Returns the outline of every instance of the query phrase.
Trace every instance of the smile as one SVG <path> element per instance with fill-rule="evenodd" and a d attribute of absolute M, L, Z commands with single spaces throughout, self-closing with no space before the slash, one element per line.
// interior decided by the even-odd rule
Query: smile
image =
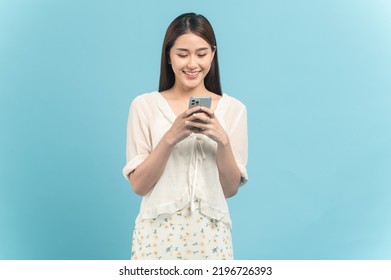
<path fill-rule="evenodd" d="M 194 79 L 198 77 L 198 75 L 201 71 L 190 72 L 184 71 L 183 72 L 186 76 L 186 77 L 190 79 Z"/>

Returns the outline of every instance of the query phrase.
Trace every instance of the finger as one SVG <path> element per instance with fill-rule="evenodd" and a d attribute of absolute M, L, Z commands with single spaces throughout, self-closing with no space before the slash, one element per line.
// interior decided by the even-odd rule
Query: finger
<path fill-rule="evenodd" d="M 205 123 L 210 123 L 211 121 L 211 120 L 210 116 L 204 113 L 194 113 L 192 116 L 192 120 L 197 120 L 201 121 Z"/>
<path fill-rule="evenodd" d="M 201 128 L 200 124 L 204 124 L 204 125 L 206 124 L 196 120 L 188 120 L 186 121 L 185 122 L 186 128 L 192 130 L 196 129 L 200 129 Z"/>
<path fill-rule="evenodd" d="M 200 130 L 204 131 L 208 129 L 208 124 L 204 123 L 205 122 L 195 121 L 186 121 L 187 126 L 191 129 L 196 130 Z"/>
<path fill-rule="evenodd" d="M 201 107 L 199 106 L 197 106 L 186 110 L 183 114 L 184 119 L 185 118 L 190 116 L 196 112 L 201 110 Z"/>
<path fill-rule="evenodd" d="M 189 121 L 189 123 L 186 129 L 187 130 L 189 135 L 192 133 L 200 133 L 204 131 L 206 129 L 202 128 L 196 127 L 196 123 L 195 125 L 192 125 Z"/>
<path fill-rule="evenodd" d="M 207 107 L 200 107 L 200 109 L 203 113 L 204 112 L 212 118 L 214 117 L 214 111 Z"/>

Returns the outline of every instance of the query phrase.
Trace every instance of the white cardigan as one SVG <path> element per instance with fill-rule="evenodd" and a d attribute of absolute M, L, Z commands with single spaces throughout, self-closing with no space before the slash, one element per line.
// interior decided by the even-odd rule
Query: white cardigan
<path fill-rule="evenodd" d="M 192 211 L 195 198 L 199 198 L 201 212 L 211 218 L 223 221 L 231 226 L 231 221 L 227 203 L 219 179 L 219 175 L 216 160 L 217 143 L 203 134 L 193 134 L 176 144 L 168 160 L 164 171 L 155 185 L 143 198 L 136 223 L 144 219 L 154 218 L 161 214 L 168 214 L 176 212 L 190 203 Z M 170 128 L 175 120 L 176 116 L 166 100 L 158 91 L 137 96 L 133 101 L 130 107 L 127 132 L 126 159 L 127 163 L 123 169 L 123 174 L 125 178 L 143 162 L 157 145 L 163 136 Z M 238 100 L 225 94 L 219 100 L 214 114 L 229 136 L 231 145 L 235 159 L 241 174 L 241 185 L 247 182 L 248 178 L 246 168 L 248 153 L 247 122 L 247 114 L 246 107 Z"/>

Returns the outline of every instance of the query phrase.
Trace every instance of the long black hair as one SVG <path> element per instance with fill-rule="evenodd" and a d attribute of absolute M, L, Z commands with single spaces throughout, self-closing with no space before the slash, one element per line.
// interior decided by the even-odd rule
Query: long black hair
<path fill-rule="evenodd" d="M 169 26 L 166 32 L 162 48 L 160 77 L 159 84 L 159 92 L 172 88 L 175 82 L 175 75 L 169 62 L 169 57 L 170 51 L 176 39 L 183 34 L 192 33 L 202 38 L 209 43 L 211 47 L 215 52 L 210 69 L 204 80 L 204 82 L 206 89 L 218 95 L 222 95 L 219 71 L 216 38 L 213 29 L 209 21 L 204 16 L 193 13 L 186 13 L 177 17 Z"/>

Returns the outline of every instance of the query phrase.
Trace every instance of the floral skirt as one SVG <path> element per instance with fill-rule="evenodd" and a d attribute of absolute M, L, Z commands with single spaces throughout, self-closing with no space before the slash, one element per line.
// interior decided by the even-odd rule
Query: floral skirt
<path fill-rule="evenodd" d="M 136 260 L 155 259 L 196 259 L 200 260 L 205 259 L 233 259 L 231 232 L 229 225 L 206 216 L 200 213 L 198 200 L 196 200 L 196 206 L 195 211 L 191 212 L 189 206 L 171 215 L 161 215 L 153 219 L 147 219 L 137 223 L 133 232 L 132 249 L 132 255 L 131 259 Z"/>

